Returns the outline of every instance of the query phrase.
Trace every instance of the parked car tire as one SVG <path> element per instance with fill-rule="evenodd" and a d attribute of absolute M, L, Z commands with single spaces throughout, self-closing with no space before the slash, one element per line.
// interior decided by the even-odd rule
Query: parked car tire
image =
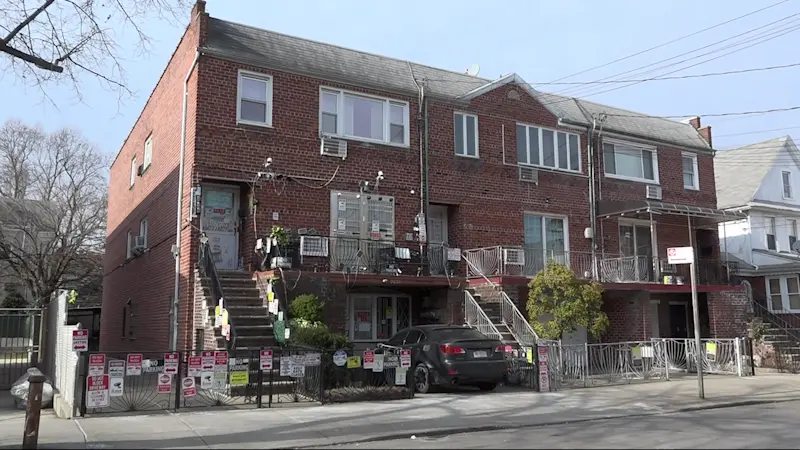
<path fill-rule="evenodd" d="M 424 394 L 429 392 L 431 388 L 429 369 L 423 364 L 421 363 L 416 366 L 415 371 L 414 378 L 415 388 L 416 392 Z"/>
<path fill-rule="evenodd" d="M 493 383 L 482 383 L 477 385 L 478 388 L 482 391 L 491 391 L 495 390 L 498 385 L 499 384 Z"/>

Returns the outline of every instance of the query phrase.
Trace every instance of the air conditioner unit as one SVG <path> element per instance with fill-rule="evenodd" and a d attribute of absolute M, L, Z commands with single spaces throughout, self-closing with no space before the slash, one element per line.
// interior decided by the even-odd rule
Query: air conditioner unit
<path fill-rule="evenodd" d="M 146 249 L 146 236 L 136 236 L 132 238 L 132 242 L 131 249 L 133 254 L 138 255 L 143 253 Z"/>
<path fill-rule="evenodd" d="M 327 237 L 317 236 L 300 236 L 300 255 L 303 256 L 324 257 L 328 257 L 328 247 L 329 241 Z"/>
<path fill-rule="evenodd" d="M 320 154 L 324 156 L 330 156 L 345 159 L 347 156 L 347 141 L 326 136 L 322 136 L 321 141 Z"/>
<path fill-rule="evenodd" d="M 521 266 L 525 264 L 524 251 L 523 249 L 511 248 L 503 249 L 503 260 L 506 265 L 516 265 Z"/>
<path fill-rule="evenodd" d="M 662 198 L 662 188 L 659 186 L 651 185 L 647 185 L 646 188 L 646 198 L 648 199 L 661 200 Z"/>
<path fill-rule="evenodd" d="M 519 167 L 519 181 L 524 182 L 534 183 L 538 184 L 538 170 L 533 168 L 525 167 Z"/>
<path fill-rule="evenodd" d="M 144 164 L 139 164 L 141 165 L 138 165 L 136 173 L 138 174 L 136 175 L 140 177 L 143 175 L 144 171 Z"/>

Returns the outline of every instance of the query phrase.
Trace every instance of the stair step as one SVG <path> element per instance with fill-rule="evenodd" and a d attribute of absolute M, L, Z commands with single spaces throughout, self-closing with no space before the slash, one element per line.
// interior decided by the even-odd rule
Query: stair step
<path fill-rule="evenodd" d="M 225 307 L 228 308 L 232 306 L 264 306 L 264 300 L 257 296 L 240 296 L 226 295 L 224 298 Z"/>
<path fill-rule="evenodd" d="M 219 281 L 223 289 L 230 288 L 249 288 L 253 289 L 257 288 L 257 283 L 253 280 L 241 278 L 220 278 Z"/>
<path fill-rule="evenodd" d="M 226 296 L 239 296 L 243 297 L 252 296 L 261 296 L 260 291 L 255 287 L 243 286 L 235 285 L 233 286 L 223 287 L 223 291 Z M 210 286 L 204 285 L 203 288 L 203 294 L 209 297 L 212 293 Z"/>
<path fill-rule="evenodd" d="M 245 336 L 249 337 L 270 336 L 274 336 L 273 331 L 273 326 L 269 324 L 255 325 L 240 325 L 237 321 L 235 324 L 235 330 L 239 338 Z"/>
<path fill-rule="evenodd" d="M 253 274 L 249 272 L 232 270 L 218 270 L 217 274 L 219 278 L 234 278 L 252 280 Z"/>
<path fill-rule="evenodd" d="M 272 327 L 272 318 L 266 314 L 264 315 L 241 315 L 233 317 L 233 320 L 238 330 L 240 327 L 257 326 L 267 326 Z"/>
<path fill-rule="evenodd" d="M 236 341 L 236 349 L 258 349 L 262 347 L 267 347 L 274 346 L 276 341 L 274 335 L 266 336 L 242 336 L 237 334 Z M 225 338 L 222 336 L 215 336 L 219 347 L 220 343 L 224 348 L 225 342 Z"/>

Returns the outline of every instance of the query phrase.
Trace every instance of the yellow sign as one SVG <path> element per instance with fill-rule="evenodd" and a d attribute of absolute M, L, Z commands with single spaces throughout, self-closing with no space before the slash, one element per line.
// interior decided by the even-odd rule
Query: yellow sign
<path fill-rule="evenodd" d="M 348 369 L 357 368 L 361 367 L 361 357 L 359 356 L 352 356 L 347 358 L 347 367 Z"/>
<path fill-rule="evenodd" d="M 240 371 L 236 372 L 230 372 L 230 386 L 240 386 L 247 385 L 249 381 L 249 371 Z"/>
<path fill-rule="evenodd" d="M 706 353 L 712 355 L 716 355 L 717 351 L 717 344 L 713 342 L 707 342 L 706 345 Z"/>
<path fill-rule="evenodd" d="M 641 359 L 642 357 L 642 350 L 640 346 L 634 346 L 636 347 L 632 347 L 631 352 L 632 350 L 632 357 L 635 359 Z"/>
<path fill-rule="evenodd" d="M 533 364 L 533 348 L 528 347 L 527 349 L 526 347 L 526 359 L 528 364 Z"/>
<path fill-rule="evenodd" d="M 267 295 L 268 302 L 270 302 L 274 301 L 275 297 L 275 296 L 274 292 L 270 291 Z"/>

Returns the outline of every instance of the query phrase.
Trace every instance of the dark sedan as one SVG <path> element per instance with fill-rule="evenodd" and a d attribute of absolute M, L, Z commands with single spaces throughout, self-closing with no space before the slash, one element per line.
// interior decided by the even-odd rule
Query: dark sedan
<path fill-rule="evenodd" d="M 412 349 L 412 360 L 415 388 L 417 392 L 426 393 L 434 386 L 451 386 L 456 385 L 473 386 L 485 391 L 490 391 L 503 381 L 507 367 L 504 355 L 504 347 L 499 340 L 490 338 L 472 328 L 450 325 L 425 325 L 408 328 L 400 331 L 387 341 L 387 346 L 408 348 Z"/>

